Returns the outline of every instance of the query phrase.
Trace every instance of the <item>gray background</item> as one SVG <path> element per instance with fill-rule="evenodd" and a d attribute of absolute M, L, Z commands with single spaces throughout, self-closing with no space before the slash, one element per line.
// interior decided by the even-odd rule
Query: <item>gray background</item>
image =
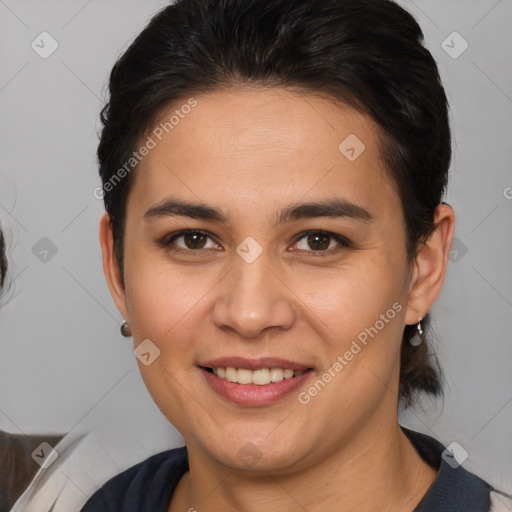
<path fill-rule="evenodd" d="M 11 289 L 4 295 L 0 312 L 0 428 L 15 433 L 67 432 L 85 424 L 113 423 L 129 416 L 140 421 L 142 437 L 145 418 L 161 416 L 142 384 L 130 341 L 119 337 L 120 317 L 110 297 L 102 274 L 97 225 L 104 206 L 92 195 L 99 182 L 96 163 L 97 133 L 108 73 L 117 57 L 157 10 L 168 3 L 163 1 L 106 0 L 70 1 L 0 0 L 0 131 L 1 157 L 0 180 L 0 217 L 9 245 Z M 512 4 L 511 0 L 401 1 L 418 19 L 424 31 L 427 45 L 436 58 L 450 100 L 455 153 L 447 198 L 457 213 L 457 231 L 445 287 L 432 312 L 438 337 L 436 349 L 446 375 L 445 401 L 426 401 L 423 406 L 402 415 L 403 423 L 439 438 L 445 445 L 456 440 L 470 455 L 464 466 L 510 491 L 512 487 L 512 269 L 512 175 L 511 170 L 512 56 Z M 30 45 L 45 30 L 60 46 L 45 60 Z M 457 31 L 470 46 L 455 59 L 465 43 L 452 32 Z"/>

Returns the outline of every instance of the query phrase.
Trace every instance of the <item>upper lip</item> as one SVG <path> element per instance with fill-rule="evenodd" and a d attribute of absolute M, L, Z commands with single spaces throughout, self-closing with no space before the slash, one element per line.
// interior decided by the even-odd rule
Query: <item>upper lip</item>
<path fill-rule="evenodd" d="M 250 359 L 242 357 L 230 356 L 207 361 L 199 365 L 206 368 L 224 368 L 229 367 L 245 369 L 256 370 L 267 368 L 273 368 L 290 369 L 296 371 L 304 371 L 310 369 L 311 367 L 285 359 L 272 357 L 263 357 L 255 359 Z"/>

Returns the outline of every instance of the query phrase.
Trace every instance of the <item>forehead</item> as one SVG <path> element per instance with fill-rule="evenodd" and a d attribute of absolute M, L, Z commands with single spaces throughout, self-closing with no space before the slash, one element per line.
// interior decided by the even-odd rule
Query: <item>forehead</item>
<path fill-rule="evenodd" d="M 226 199 L 261 204 L 265 199 L 295 201 L 306 195 L 310 199 L 337 191 L 358 201 L 373 195 L 376 202 L 386 188 L 393 195 L 392 184 L 382 162 L 378 127 L 371 118 L 349 106 L 326 97 L 282 89 L 253 88 L 237 90 L 223 90 L 194 96 L 195 107 L 183 108 L 190 103 L 190 98 L 184 98 L 161 112 L 149 135 L 155 141 L 155 145 L 138 165 L 135 183 L 137 193 L 156 203 L 170 189 L 210 202 L 221 202 Z"/>

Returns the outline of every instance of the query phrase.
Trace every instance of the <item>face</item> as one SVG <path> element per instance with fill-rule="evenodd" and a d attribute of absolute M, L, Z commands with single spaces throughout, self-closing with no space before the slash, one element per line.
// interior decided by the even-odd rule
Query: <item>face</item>
<path fill-rule="evenodd" d="M 147 388 L 161 411 L 183 435 L 190 450 L 231 468 L 283 472 L 324 460 L 365 432 L 376 432 L 387 422 L 396 421 L 400 345 L 404 324 L 418 321 L 410 310 L 411 268 L 407 260 L 404 222 L 399 196 L 380 159 L 377 125 L 371 119 L 347 106 L 325 98 L 277 89 L 251 89 L 195 95 L 196 105 L 160 139 L 139 164 L 127 202 L 125 241 L 125 286 L 114 298 L 131 327 L 135 343 L 145 355 L 138 364 Z M 177 104 L 161 118 L 168 121 Z"/>

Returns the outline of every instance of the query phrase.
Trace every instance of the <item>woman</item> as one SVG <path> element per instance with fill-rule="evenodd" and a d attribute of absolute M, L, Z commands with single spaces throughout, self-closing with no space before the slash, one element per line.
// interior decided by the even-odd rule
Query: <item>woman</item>
<path fill-rule="evenodd" d="M 158 454 L 116 476 L 92 496 L 82 511 L 252 511 L 325 510 L 478 511 L 497 510 L 506 498 L 460 465 L 460 456 L 429 437 L 400 427 L 397 415 L 399 400 L 409 406 L 418 392 L 441 394 L 440 375 L 424 335 L 430 310 L 442 287 L 455 225 L 454 211 L 442 201 L 451 154 L 446 98 L 434 60 L 421 43 L 423 34 L 414 19 L 395 3 L 379 0 L 181 0 L 159 12 L 115 65 L 110 78 L 110 99 L 101 116 L 104 126 L 98 151 L 106 211 L 99 227 L 104 269 L 111 293 L 124 319 L 122 334 L 133 337 L 142 377 L 157 406 L 185 438 L 186 447 Z"/>

